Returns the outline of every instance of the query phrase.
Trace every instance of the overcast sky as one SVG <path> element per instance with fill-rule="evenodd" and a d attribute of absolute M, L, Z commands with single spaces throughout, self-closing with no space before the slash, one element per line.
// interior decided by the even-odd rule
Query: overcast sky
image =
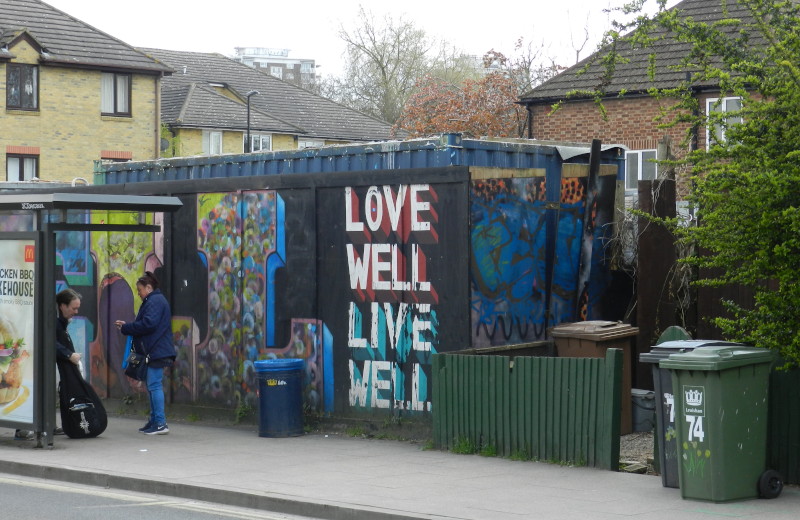
<path fill-rule="evenodd" d="M 462 51 L 480 56 L 492 48 L 510 56 L 514 54 L 514 42 L 520 37 L 536 43 L 544 41 L 548 48 L 545 55 L 554 57 L 563 65 L 571 65 L 576 60 L 573 41 L 583 41 L 584 28 L 588 28 L 591 42 L 580 55 L 582 59 L 593 52 L 604 31 L 610 27 L 610 18 L 602 9 L 621 6 L 627 0 L 493 0 L 489 2 L 445 2 L 438 0 L 325 0 L 225 2 L 216 3 L 193 0 L 137 0 L 129 2 L 102 0 L 44 0 L 49 4 L 133 46 L 186 51 L 215 52 L 230 56 L 238 45 L 290 49 L 289 57 L 315 59 L 322 76 L 340 73 L 344 46 L 337 34 L 341 25 L 349 29 L 354 28 L 360 4 L 380 18 L 388 13 L 396 19 L 402 16 L 427 32 L 431 37 L 446 41 Z"/>

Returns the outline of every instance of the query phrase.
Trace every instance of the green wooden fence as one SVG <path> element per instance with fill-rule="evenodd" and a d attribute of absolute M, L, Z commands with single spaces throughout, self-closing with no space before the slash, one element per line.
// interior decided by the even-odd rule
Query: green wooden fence
<path fill-rule="evenodd" d="M 576 358 L 481 356 L 452 353 L 433 355 L 433 434 L 436 447 L 442 449 L 467 446 L 502 456 L 576 464 L 613 470 L 618 470 L 620 430 L 621 386 L 623 355 L 620 349 L 609 349 L 605 358 Z"/>
<path fill-rule="evenodd" d="M 786 484 L 800 484 L 800 369 L 795 368 L 790 370 L 776 370 L 771 373 L 770 384 L 768 435 L 768 468 L 777 470 L 782 476 Z"/>

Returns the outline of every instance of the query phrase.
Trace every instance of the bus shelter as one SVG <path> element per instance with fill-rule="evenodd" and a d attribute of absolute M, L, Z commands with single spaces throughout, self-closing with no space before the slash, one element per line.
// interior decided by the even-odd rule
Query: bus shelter
<path fill-rule="evenodd" d="M 146 232 L 159 232 L 162 226 L 146 223 L 149 213 L 171 213 L 183 206 L 178 197 L 79 193 L 26 193 L 0 194 L 0 218 L 13 214 L 31 215 L 33 223 L 29 231 L 0 232 L 0 427 L 27 429 L 36 431 L 36 448 L 52 447 L 56 408 L 56 369 L 55 326 L 57 311 L 55 299 L 56 277 L 56 233 L 65 231 Z M 137 213 L 136 224 L 69 222 L 67 216 L 70 210 L 92 210 Z"/>

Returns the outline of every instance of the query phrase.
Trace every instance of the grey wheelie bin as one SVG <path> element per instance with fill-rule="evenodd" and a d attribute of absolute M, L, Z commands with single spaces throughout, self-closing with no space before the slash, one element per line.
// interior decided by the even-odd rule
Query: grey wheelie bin
<path fill-rule="evenodd" d="M 676 439 L 674 401 L 671 371 L 659 367 L 659 362 L 675 353 L 685 353 L 693 351 L 697 348 L 719 346 L 746 346 L 736 343 L 704 339 L 692 340 L 688 339 L 668 341 L 652 346 L 650 352 L 640 354 L 639 361 L 652 364 L 655 399 L 656 426 L 654 432 L 656 443 L 655 449 L 658 459 L 658 467 L 664 487 L 679 488 L 678 470 L 678 448 Z"/>
<path fill-rule="evenodd" d="M 759 348 L 731 346 L 697 348 L 691 352 L 671 354 L 668 358 L 659 362 L 660 367 L 671 371 L 675 400 L 675 428 L 678 446 L 679 484 L 682 498 L 722 502 L 760 497 L 773 498 L 779 495 L 783 486 L 781 478 L 776 472 L 767 469 L 767 433 L 769 376 L 774 357 L 773 352 Z"/>

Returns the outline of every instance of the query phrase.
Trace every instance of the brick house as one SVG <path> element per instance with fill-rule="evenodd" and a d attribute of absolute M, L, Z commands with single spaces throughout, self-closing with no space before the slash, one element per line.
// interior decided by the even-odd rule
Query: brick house
<path fill-rule="evenodd" d="M 392 138 L 391 125 L 317 95 L 294 84 L 274 77 L 264 69 L 256 69 L 219 54 L 143 48 L 142 52 L 175 70 L 174 74 L 162 80 L 162 122 L 168 130 L 166 137 L 172 141 L 172 149 L 165 151 L 164 156 L 178 156 L 239 153 L 251 151 L 289 150 L 330 144 L 386 140 Z M 250 149 L 247 148 L 247 93 L 256 92 L 250 96 Z"/>
<path fill-rule="evenodd" d="M 4 107 L 0 115 L 0 157 L 6 173 L 0 180 L 12 182 L 36 179 L 68 182 L 77 178 L 91 179 L 94 160 L 155 159 L 159 155 L 160 107 L 160 79 L 172 70 L 122 42 L 38 0 L 4 0 L 0 14 L 0 90 Z"/>
<path fill-rule="evenodd" d="M 626 193 L 635 192 L 638 180 L 656 179 L 656 166 L 651 160 L 656 158 L 658 143 L 666 137 L 670 138 L 673 155 L 679 157 L 689 150 L 707 146 L 709 128 L 693 129 L 687 143 L 688 125 L 680 124 L 671 128 L 659 128 L 655 118 L 673 101 L 653 98 L 647 91 L 652 88 L 664 89 L 676 87 L 687 79 L 687 71 L 676 68 L 691 49 L 691 45 L 668 37 L 657 41 L 650 48 L 633 48 L 626 36 L 619 44 L 619 53 L 627 62 L 618 64 L 614 75 L 604 86 L 603 102 L 608 117 L 605 121 L 590 95 L 567 95 L 575 91 L 589 92 L 598 88 L 603 81 L 604 66 L 600 63 L 603 51 L 594 54 L 523 95 L 519 101 L 527 110 L 527 137 L 548 140 L 589 141 L 596 138 L 606 143 L 621 144 L 628 148 L 626 155 Z M 738 3 L 707 0 L 685 0 L 670 8 L 699 22 L 713 23 L 723 18 L 739 18 L 745 23 L 752 18 Z M 702 110 L 735 110 L 741 106 L 737 98 L 720 98 L 719 89 L 715 83 L 694 83 L 692 89 Z M 655 75 L 649 78 L 651 55 L 655 56 Z M 679 196 L 687 191 L 679 175 L 678 190 Z M 562 102 L 559 110 L 552 112 L 552 106 Z"/>
<path fill-rule="evenodd" d="M 548 140 L 588 141 L 593 139 L 626 146 L 625 203 L 662 217 L 689 216 L 691 211 L 684 199 L 689 187 L 686 170 L 675 171 L 675 182 L 662 182 L 654 160 L 666 149 L 659 144 L 669 141 L 671 156 L 679 158 L 688 152 L 706 147 L 712 134 L 718 140 L 725 139 L 721 127 L 690 127 L 687 123 L 661 129 L 656 118 L 677 101 L 669 98 L 656 99 L 647 90 L 675 88 L 691 80 L 690 73 L 681 66 L 682 59 L 691 55 L 692 46 L 662 31 L 653 33 L 651 47 L 634 47 L 629 34 L 619 40 L 617 50 L 622 57 L 612 77 L 604 77 L 605 68 L 601 61 L 606 52 L 600 51 L 523 95 L 519 101 L 527 110 L 527 137 Z M 721 339 L 720 332 L 704 321 L 705 317 L 721 315 L 720 296 L 732 296 L 716 290 L 690 291 L 687 282 L 689 275 L 676 267 L 679 254 L 669 231 L 660 226 L 651 226 L 623 211 L 618 211 L 618 229 L 622 254 L 617 279 L 626 280 L 626 271 L 635 287 L 626 319 L 638 325 L 637 353 L 647 352 L 669 325 L 682 325 L 702 338 Z M 751 25 L 753 19 L 748 10 L 735 1 L 711 0 L 683 0 L 670 9 L 682 17 L 709 24 L 726 19 L 739 19 L 738 23 L 724 26 L 733 33 Z M 741 108 L 741 98 L 722 97 L 717 82 L 694 82 L 689 84 L 701 115 L 717 111 L 727 112 Z M 640 388 L 652 388 L 651 366 L 641 363 L 636 366 L 635 381 Z M 591 95 L 601 87 L 607 119 L 603 118 Z M 750 33 L 750 45 L 759 46 L 759 34 Z"/>

